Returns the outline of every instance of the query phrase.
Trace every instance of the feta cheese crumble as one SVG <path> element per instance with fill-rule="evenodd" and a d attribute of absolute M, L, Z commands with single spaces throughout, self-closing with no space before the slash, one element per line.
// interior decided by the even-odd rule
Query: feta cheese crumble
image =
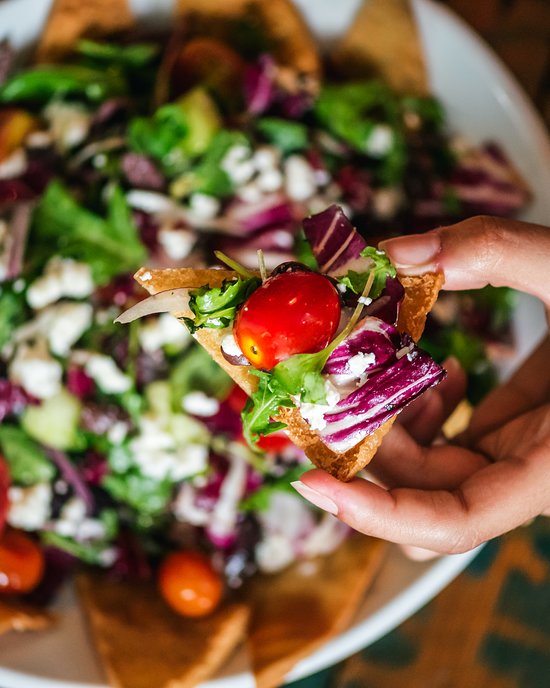
<path fill-rule="evenodd" d="M 284 165 L 285 185 L 286 192 L 291 200 L 298 201 L 302 201 L 306 200 L 314 195 L 317 189 L 316 179 L 314 170 L 308 162 L 303 156 L 296 155 L 292 155 L 287 158 Z"/>
<path fill-rule="evenodd" d="M 366 142 L 366 152 L 372 156 L 377 158 L 386 156 L 393 146 L 394 136 L 392 129 L 388 125 L 380 124 L 373 127 Z"/>
<path fill-rule="evenodd" d="M 168 256 L 173 260 L 178 261 L 183 259 L 189 255 L 195 243 L 196 239 L 194 233 L 186 229 L 166 228 L 162 228 L 158 234 L 158 238 L 159 242 Z"/>
<path fill-rule="evenodd" d="M 148 353 L 152 353 L 166 346 L 170 346 L 179 349 L 183 348 L 191 341 L 191 336 L 187 330 L 172 316 L 168 313 L 164 313 L 156 318 L 151 318 L 145 321 L 139 331 L 138 335 L 140 344 L 143 350 Z"/>
<path fill-rule="evenodd" d="M 193 391 L 183 397 L 181 404 L 184 411 L 192 415 L 203 417 L 210 417 L 216 414 L 219 410 L 220 405 L 217 399 L 207 396 L 203 391 Z"/>
<path fill-rule="evenodd" d="M 50 484 L 46 482 L 42 482 L 28 487 L 11 486 L 8 491 L 8 501 L 9 507 L 7 515 L 7 521 L 12 527 L 27 530 L 36 530 L 42 528 L 50 517 L 52 493 Z"/>
<path fill-rule="evenodd" d="M 61 364 L 49 354 L 44 339 L 32 344 L 23 344 L 19 346 L 14 357 L 9 366 L 9 377 L 11 381 L 20 384 L 27 393 L 39 399 L 46 399 L 58 393 L 61 388 L 61 382 L 63 371 Z"/>
<path fill-rule="evenodd" d="M 26 295 L 28 304 L 34 309 L 40 309 L 59 300 L 61 297 L 85 298 L 95 290 L 90 266 L 85 263 L 78 262 L 69 258 L 65 259 L 55 256 L 47 264 L 43 275 L 37 279 L 30 285 Z"/>
<path fill-rule="evenodd" d="M 350 358 L 347 362 L 346 368 L 349 372 L 351 374 L 358 377 L 364 374 L 367 368 L 371 367 L 376 362 L 376 354 L 359 352 Z"/>

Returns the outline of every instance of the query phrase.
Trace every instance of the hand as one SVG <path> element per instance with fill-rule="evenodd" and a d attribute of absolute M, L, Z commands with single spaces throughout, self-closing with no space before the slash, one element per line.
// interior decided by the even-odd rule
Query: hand
<path fill-rule="evenodd" d="M 463 380 L 456 364 L 450 363 L 448 379 L 404 411 L 369 466 L 377 481 L 356 479 L 347 484 L 339 482 L 321 470 L 310 471 L 294 486 L 303 496 L 361 532 L 395 542 L 445 553 L 464 552 L 533 518 L 550 510 L 550 338 L 546 339 L 509 382 L 494 390 L 475 411 L 470 426 L 459 443 L 431 444 L 442 423 L 461 396 Z M 413 274 L 433 270 L 443 270 L 446 289 L 471 289 L 486 286 L 510 286 L 535 295 L 550 306 L 550 229 L 535 225 L 493 218 L 479 217 L 423 235 L 413 235 L 384 242 L 384 248 L 402 273 Z"/>

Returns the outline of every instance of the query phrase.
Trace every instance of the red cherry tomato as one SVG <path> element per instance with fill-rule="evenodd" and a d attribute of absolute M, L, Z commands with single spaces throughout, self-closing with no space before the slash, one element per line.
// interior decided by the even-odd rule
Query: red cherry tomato
<path fill-rule="evenodd" d="M 44 570 L 44 559 L 42 551 L 37 543 L 24 533 L 16 530 L 7 529 L 0 538 L 0 593 L 25 593 L 31 591 L 41 580 Z"/>
<path fill-rule="evenodd" d="M 291 272 L 276 275 L 270 278 L 252 294 L 238 313 L 234 328 L 234 335 L 244 355 L 256 368 L 270 370 L 279 362 L 295 354 L 316 352 L 322 350 L 332 339 L 338 327 L 341 311 L 340 300 L 337 290 L 325 276 L 311 272 Z"/>
<path fill-rule="evenodd" d="M 5 525 L 8 508 L 8 491 L 10 484 L 10 478 L 7 464 L 4 458 L 0 454 L 0 533 L 2 532 Z"/>
<path fill-rule="evenodd" d="M 220 601 L 223 591 L 223 584 L 220 577 L 213 568 L 208 558 L 197 552 L 186 550 L 170 553 L 162 563 L 159 570 L 158 581 L 160 591 L 165 600 L 175 611 L 184 616 L 193 617 L 200 617 L 208 614 L 214 610 Z"/>

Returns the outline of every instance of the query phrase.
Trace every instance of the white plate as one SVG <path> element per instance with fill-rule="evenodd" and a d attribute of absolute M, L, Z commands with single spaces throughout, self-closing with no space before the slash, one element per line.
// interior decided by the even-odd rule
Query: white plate
<path fill-rule="evenodd" d="M 451 127 L 478 141 L 492 139 L 502 144 L 533 190 L 534 201 L 524 218 L 541 223 L 550 223 L 550 144 L 544 126 L 521 89 L 494 55 L 466 25 L 445 8 L 428 0 L 415 0 L 415 6 L 426 48 L 426 55 L 434 91 L 446 108 Z M 287 678 L 294 680 L 314 673 L 346 657 L 387 633 L 431 599 L 471 561 L 476 552 L 442 558 L 434 563 L 420 564 L 407 561 L 394 547 L 372 590 L 359 611 L 352 627 L 296 666 Z M 0 684 L 4 688 L 105 688 L 105 680 L 98 665 L 78 606 L 68 588 L 57 603 L 62 614 L 60 625 L 51 630 L 20 636 L 12 634 L 2 639 L 0 645 Z M 0 38 L 8 35 L 17 47 L 23 48 L 37 36 L 45 19 L 51 0 L 8 0 L 0 5 Z M 348 25 L 359 0 L 297 0 L 315 33 L 324 41 L 334 38 Z M 526 299 L 518 312 L 517 329 L 520 355 L 526 353 L 544 332 L 544 316 L 538 303 Z M 205 684 L 203 688 L 249 688 L 253 686 L 244 654 L 239 654 L 227 665 L 219 676 Z M 156 22 L 167 16 L 172 4 L 170 0 L 132 0 L 131 4 L 140 15 Z"/>

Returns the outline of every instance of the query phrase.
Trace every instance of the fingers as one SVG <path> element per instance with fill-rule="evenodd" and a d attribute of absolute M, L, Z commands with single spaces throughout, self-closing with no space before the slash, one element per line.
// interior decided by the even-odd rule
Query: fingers
<path fill-rule="evenodd" d="M 293 486 L 308 500 L 333 514 L 353 528 L 366 534 L 404 545 L 423 548 L 442 553 L 459 553 L 467 551 L 487 540 L 510 530 L 541 513 L 549 506 L 548 483 L 550 472 L 550 448 L 539 444 L 527 459 L 510 459 L 491 464 L 473 474 L 456 490 L 423 490 L 404 488 L 386 490 L 365 480 L 357 479 L 349 483 L 342 483 L 320 470 L 309 471 Z"/>
<path fill-rule="evenodd" d="M 547 337 L 509 380 L 489 394 L 479 405 L 475 410 L 469 426 L 464 435 L 465 443 L 469 443 L 486 434 L 493 431 L 512 419 L 542 404 L 550 399 L 550 338 Z"/>
<path fill-rule="evenodd" d="M 449 227 L 441 228 L 425 234 L 404 236 L 381 242 L 380 247 L 385 250 L 400 272 L 404 274 L 420 274 L 424 272 L 442 270 L 445 276 L 445 289 L 455 290 L 480 288 L 489 284 L 496 286 L 509 286 L 539 297 L 546 305 L 550 305 L 550 271 L 548 267 L 550 252 L 550 229 L 542 226 L 506 219 L 499 219 L 487 216 L 478 216 Z"/>

